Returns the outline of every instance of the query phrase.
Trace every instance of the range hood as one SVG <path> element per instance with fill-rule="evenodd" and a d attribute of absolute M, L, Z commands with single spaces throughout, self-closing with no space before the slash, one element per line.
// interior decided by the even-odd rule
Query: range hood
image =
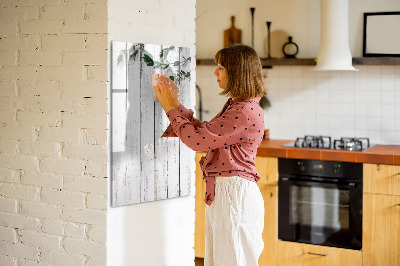
<path fill-rule="evenodd" d="M 314 70 L 319 71 L 342 70 L 359 71 L 352 66 L 352 57 L 349 46 L 349 13 L 348 0 L 321 0 L 321 31 L 320 46 L 317 60 L 317 64 Z"/>

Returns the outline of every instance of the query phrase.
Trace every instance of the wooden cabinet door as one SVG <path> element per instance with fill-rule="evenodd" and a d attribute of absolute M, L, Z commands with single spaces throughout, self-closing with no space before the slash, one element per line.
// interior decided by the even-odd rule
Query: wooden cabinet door
<path fill-rule="evenodd" d="M 393 165 L 373 164 L 363 164 L 363 187 L 364 193 L 372 193 L 392 195 L 400 195 L 400 166 Z"/>
<path fill-rule="evenodd" d="M 273 186 L 259 185 L 260 190 L 262 194 L 264 201 L 264 207 L 265 211 L 264 220 L 264 228 L 263 233 L 264 249 L 259 259 L 259 266 L 267 266 L 276 265 L 276 254 L 277 232 L 277 215 L 278 193 L 278 186 Z"/>
<path fill-rule="evenodd" d="M 396 196 L 372 194 L 364 194 L 363 199 L 363 266 L 379 266 L 383 265 L 394 266 L 400 266 L 400 196 Z"/>
<path fill-rule="evenodd" d="M 257 171 L 261 177 L 259 181 L 258 180 L 258 184 L 267 185 L 277 185 L 278 183 L 278 158 L 260 156 L 256 156 L 255 161 Z"/>
<path fill-rule="evenodd" d="M 206 189 L 205 184 L 203 180 L 203 174 L 199 166 L 199 161 L 201 157 L 206 155 L 206 153 L 197 152 L 195 157 L 196 165 L 196 177 L 195 184 L 196 188 L 195 197 L 195 257 L 204 258 L 205 254 L 205 233 L 206 235 L 205 226 L 205 207 L 204 198 Z"/>
<path fill-rule="evenodd" d="M 277 248 L 277 266 L 362 266 L 362 252 L 355 250 L 337 248 L 306 244 L 283 241 L 278 241 Z"/>

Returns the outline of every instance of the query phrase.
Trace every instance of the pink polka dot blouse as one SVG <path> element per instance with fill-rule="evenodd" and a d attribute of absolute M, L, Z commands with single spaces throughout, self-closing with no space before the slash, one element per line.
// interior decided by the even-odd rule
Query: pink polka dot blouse
<path fill-rule="evenodd" d="M 212 120 L 203 122 L 193 117 L 193 111 L 187 109 L 181 104 L 177 109 L 173 109 L 167 112 L 167 116 L 171 122 L 161 137 L 179 137 L 184 144 L 195 151 L 207 151 L 207 155 L 202 157 L 199 163 L 203 173 L 203 179 L 206 183 L 205 203 L 209 205 L 213 202 L 215 194 L 214 188 L 215 176 L 238 176 L 257 183 L 260 178 L 255 165 L 254 160 L 256 156 L 257 149 L 262 141 L 265 128 L 263 110 L 258 104 L 260 97 L 244 99 L 235 99 L 229 98 L 221 111 Z"/>

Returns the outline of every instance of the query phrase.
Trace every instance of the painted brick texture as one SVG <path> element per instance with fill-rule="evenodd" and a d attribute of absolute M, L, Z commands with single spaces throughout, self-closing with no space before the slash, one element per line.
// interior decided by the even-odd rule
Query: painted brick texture
<path fill-rule="evenodd" d="M 0 265 L 106 265 L 106 254 L 107 178 L 107 99 L 108 13 L 107 0 L 1 0 L 0 5 L 0 215 Z"/>

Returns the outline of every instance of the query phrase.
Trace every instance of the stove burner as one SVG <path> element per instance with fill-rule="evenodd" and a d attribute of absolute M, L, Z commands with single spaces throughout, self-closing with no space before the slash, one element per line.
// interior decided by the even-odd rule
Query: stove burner
<path fill-rule="evenodd" d="M 369 148 L 370 146 L 369 139 L 367 138 L 342 138 L 339 140 L 334 140 L 334 149 L 346 150 L 353 151 L 362 151 Z"/>
<path fill-rule="evenodd" d="M 329 149 L 331 146 L 331 137 L 325 136 L 315 136 L 307 135 L 303 138 L 297 138 L 295 143 L 294 145 L 295 147 L 314 148 L 318 148 Z"/>
<path fill-rule="evenodd" d="M 332 144 L 331 137 L 327 136 L 318 136 L 306 135 L 305 137 L 301 137 L 297 138 L 295 142 L 287 143 L 282 146 L 289 147 L 306 148 L 329 149 L 341 150 L 350 151 L 363 151 L 371 147 L 370 143 L 368 138 L 358 138 L 354 137 L 354 138 L 343 137 L 337 140 L 334 140 Z"/>

